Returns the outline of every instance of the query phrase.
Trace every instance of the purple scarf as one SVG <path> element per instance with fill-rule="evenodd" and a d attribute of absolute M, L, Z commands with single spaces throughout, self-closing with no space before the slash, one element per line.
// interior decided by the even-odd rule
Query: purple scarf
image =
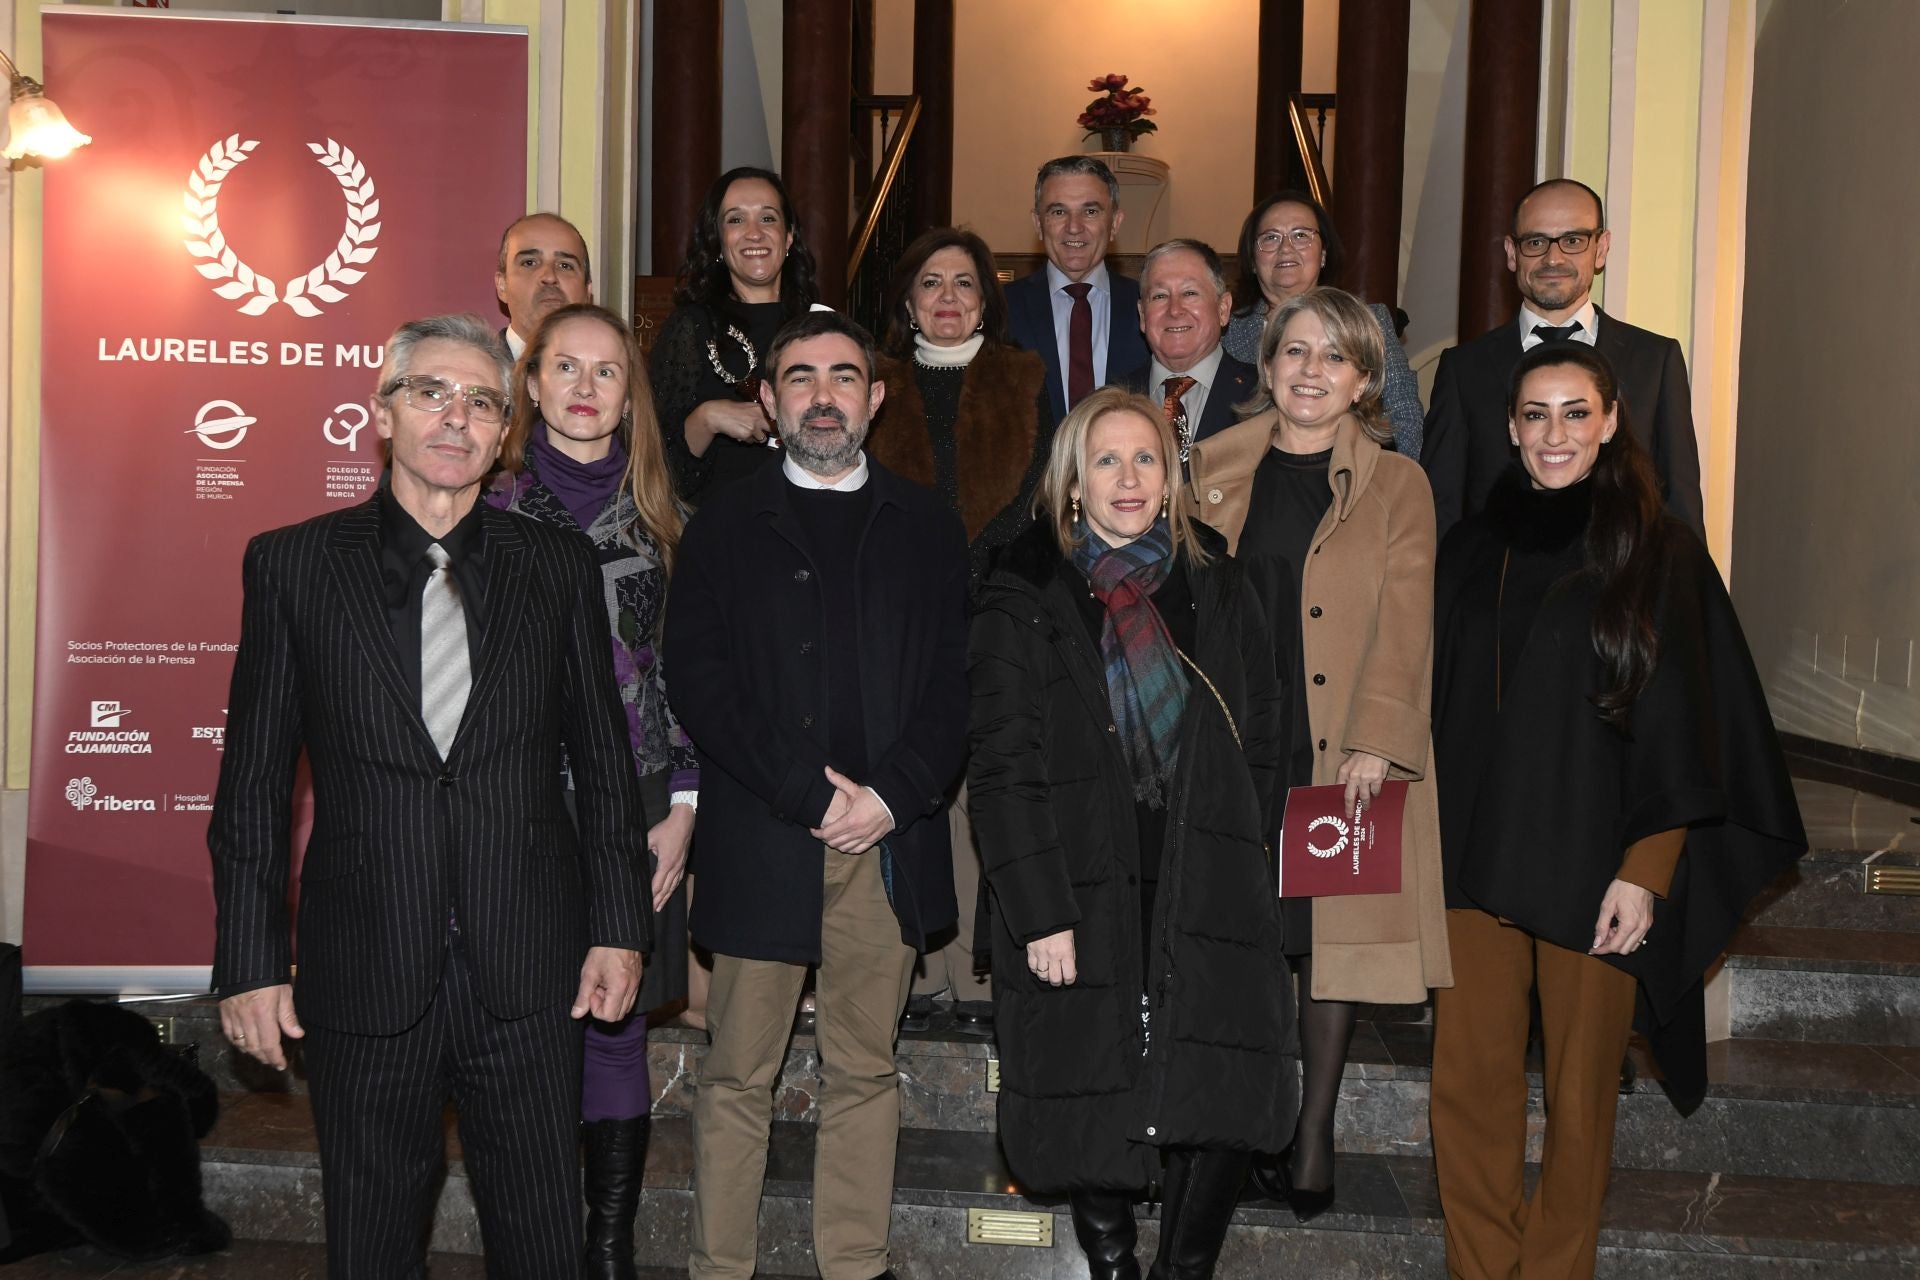
<path fill-rule="evenodd" d="M 617 494 L 626 469 L 627 457 L 620 437 L 616 434 L 611 441 L 611 449 L 606 457 L 594 463 L 580 463 L 548 442 L 548 430 L 543 423 L 541 428 L 529 434 L 528 460 L 540 482 L 565 506 L 583 532 L 590 530 L 595 520 Z"/>

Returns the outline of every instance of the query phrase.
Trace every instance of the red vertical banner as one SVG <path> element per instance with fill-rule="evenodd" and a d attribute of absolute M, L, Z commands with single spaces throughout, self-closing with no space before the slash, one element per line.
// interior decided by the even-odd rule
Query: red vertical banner
<path fill-rule="evenodd" d="M 525 209 L 527 38 L 520 29 L 50 9 L 43 14 L 44 76 L 95 141 L 45 172 L 39 584 L 24 939 L 29 981 L 36 989 L 204 987 L 214 918 L 205 837 L 224 739 L 224 712 L 239 623 L 241 553 L 252 534 L 365 498 L 381 468 L 367 407 L 387 337 L 402 320 L 453 310 L 499 316 L 491 278 L 501 229 Z"/>

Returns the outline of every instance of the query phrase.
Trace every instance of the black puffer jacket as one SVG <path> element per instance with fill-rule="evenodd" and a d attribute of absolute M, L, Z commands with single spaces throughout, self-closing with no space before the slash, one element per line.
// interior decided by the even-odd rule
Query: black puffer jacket
<path fill-rule="evenodd" d="M 1282 750 L 1281 695 L 1271 639 L 1256 598 L 1214 534 L 1202 529 L 1216 558 L 1186 570 L 1196 608 L 1195 659 L 1232 710 L 1233 726 L 1202 679 L 1191 679 L 1155 910 L 1143 955 L 1137 822 L 1130 772 L 1111 724 L 1104 676 L 1049 528 L 1038 522 L 1002 553 L 979 598 L 971 639 L 970 811 L 994 900 L 993 975 L 1002 1080 L 998 1127 L 1011 1168 L 1029 1189 L 1138 1188 L 1156 1181 L 1165 1145 L 1279 1151 L 1292 1131 L 1297 1104 L 1295 1015 L 1264 835 L 1273 831 Z M 1065 928 L 1074 929 L 1079 978 L 1073 987 L 1051 988 L 1026 968 L 1025 943 Z M 1149 1051 L 1143 1055 L 1141 992 L 1149 995 Z"/>

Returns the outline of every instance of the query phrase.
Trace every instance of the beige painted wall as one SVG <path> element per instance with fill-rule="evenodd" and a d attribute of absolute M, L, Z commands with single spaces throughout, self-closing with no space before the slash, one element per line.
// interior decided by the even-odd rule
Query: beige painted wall
<path fill-rule="evenodd" d="M 1912 250 L 1913 212 L 1920 207 L 1920 148 L 1898 123 L 1912 117 L 1912 51 L 1920 46 L 1920 5 L 1889 3 L 1837 5 L 1825 0 L 1776 0 L 1762 9 L 1755 63 L 1747 224 L 1750 268 L 1746 279 L 1737 448 L 1733 592 L 1781 728 L 1821 739 L 1920 759 L 1920 699 L 1913 684 L 1914 642 L 1920 630 L 1920 428 L 1913 405 L 1920 386 L 1909 336 L 1888 318 L 1905 315 L 1920 292 L 1920 255 Z"/>
<path fill-rule="evenodd" d="M 1136 149 L 1172 167 L 1168 234 L 1198 237 L 1229 249 L 1253 197 L 1250 157 L 1256 115 L 1258 0 L 1184 0 L 1177 22 L 1168 21 L 1166 0 L 1109 0 L 1092 19 L 1081 9 L 1034 5 L 1028 0 L 969 0 L 958 7 L 955 76 L 960 87 L 956 106 L 954 216 L 979 232 L 996 251 L 1037 249 L 1029 213 L 1035 167 L 1052 156 L 1096 149 L 1073 121 L 1093 96 L 1086 83 L 1097 74 L 1124 72 L 1153 98 L 1159 129 Z M 1309 0 L 1309 54 L 1323 49 L 1330 82 L 1334 0 Z"/>

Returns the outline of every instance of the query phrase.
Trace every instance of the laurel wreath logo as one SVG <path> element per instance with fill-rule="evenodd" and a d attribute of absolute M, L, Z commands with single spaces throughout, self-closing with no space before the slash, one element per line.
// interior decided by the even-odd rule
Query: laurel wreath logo
<path fill-rule="evenodd" d="M 1347 824 L 1337 817 L 1331 816 L 1319 816 L 1309 822 L 1307 828 L 1307 847 L 1310 854 L 1315 857 L 1325 859 L 1337 856 L 1346 848 L 1349 840 Z M 1338 834 L 1338 838 L 1332 847 L 1324 849 L 1314 843 L 1312 837 L 1314 832 L 1324 826 L 1332 826 Z"/>
<path fill-rule="evenodd" d="M 199 261 L 195 269 L 210 281 L 219 281 L 213 292 L 230 301 L 244 300 L 238 308 L 243 315 L 258 316 L 280 303 L 304 318 L 323 314 L 319 303 L 336 304 L 348 296 L 339 286 L 358 284 L 378 250 L 374 243 L 381 228 L 375 184 L 351 149 L 330 138 L 322 143 L 307 142 L 317 161 L 337 179 L 345 195 L 347 210 L 345 228 L 335 248 L 321 264 L 282 285 L 252 270 L 227 243 L 217 216 L 218 193 L 226 178 L 260 146 L 258 140 L 242 141 L 237 133 L 215 142 L 189 173 L 182 223 L 187 235 L 183 245 Z"/>

